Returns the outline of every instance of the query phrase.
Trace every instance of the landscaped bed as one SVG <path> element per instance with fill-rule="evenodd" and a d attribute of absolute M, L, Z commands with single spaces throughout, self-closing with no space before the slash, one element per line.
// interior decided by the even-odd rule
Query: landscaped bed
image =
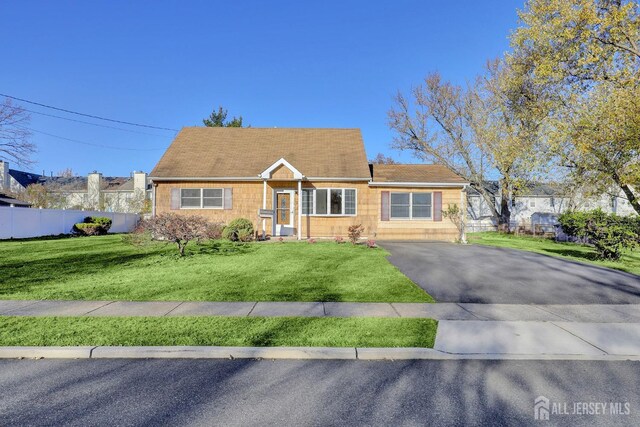
<path fill-rule="evenodd" d="M 556 257 L 570 259 L 576 261 L 588 263 L 619 270 L 638 275 L 640 275 L 640 251 L 629 251 L 625 252 L 620 261 L 605 261 L 596 259 L 596 254 L 594 249 L 590 246 L 571 243 L 567 243 L 557 242 L 552 239 L 547 238 L 507 234 L 492 232 L 484 232 L 480 233 L 469 233 L 468 238 L 469 242 L 475 244 L 518 249 L 539 253 Z"/>
<path fill-rule="evenodd" d="M 122 317 L 12 317 L 0 316 L 0 346 L 172 346 L 176 345 L 197 346 L 289 346 L 360 347 L 433 347 L 438 322 L 431 319 L 385 318 L 316 318 L 294 317 Z"/>
<path fill-rule="evenodd" d="M 407 278 L 386 260 L 387 252 L 380 248 L 371 249 L 363 245 L 354 246 L 348 243 L 320 242 L 312 244 L 301 242 L 236 244 L 217 240 L 201 245 L 189 244 L 186 257 L 178 257 L 174 246 L 156 242 L 141 248 L 126 244 L 120 235 L 101 236 L 0 242 L 0 299 L 120 300 L 211 301 L 343 301 L 366 302 L 433 302 L 432 298 Z"/>

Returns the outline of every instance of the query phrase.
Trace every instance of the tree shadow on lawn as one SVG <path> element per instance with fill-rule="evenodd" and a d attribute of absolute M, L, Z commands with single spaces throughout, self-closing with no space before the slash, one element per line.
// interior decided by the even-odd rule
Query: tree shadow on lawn
<path fill-rule="evenodd" d="M 247 254 L 255 252 L 258 248 L 256 245 L 248 243 L 238 243 L 222 241 L 213 241 L 215 242 L 203 243 L 188 247 L 188 255 L 197 255 L 201 254 L 212 255 L 227 256 Z"/>
<path fill-rule="evenodd" d="M 598 261 L 597 254 L 593 252 L 586 252 L 571 248 L 554 249 L 552 248 L 545 248 L 544 252 L 566 256 L 570 257 L 579 258 L 589 261 Z"/>

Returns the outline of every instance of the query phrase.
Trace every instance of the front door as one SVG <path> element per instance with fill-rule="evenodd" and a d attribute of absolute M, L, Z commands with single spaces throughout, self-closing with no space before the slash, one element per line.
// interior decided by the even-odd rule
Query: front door
<path fill-rule="evenodd" d="M 275 211 L 276 220 L 275 222 L 276 226 L 275 235 L 282 236 L 291 235 L 294 233 L 293 218 L 294 218 L 293 205 L 294 192 L 291 190 L 278 190 L 275 195 L 275 204 L 276 208 Z"/>

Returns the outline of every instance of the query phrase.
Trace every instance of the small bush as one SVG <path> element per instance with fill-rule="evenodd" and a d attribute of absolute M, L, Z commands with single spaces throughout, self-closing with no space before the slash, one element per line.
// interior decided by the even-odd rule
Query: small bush
<path fill-rule="evenodd" d="M 82 223 L 78 223 L 73 226 L 72 232 L 75 234 L 88 236 L 93 235 L 106 235 L 112 224 L 112 219 L 105 217 L 85 217 Z"/>
<path fill-rule="evenodd" d="M 211 240 L 216 240 L 222 238 L 223 231 L 225 227 L 223 223 L 208 223 L 205 234 L 206 235 L 206 239 Z"/>
<path fill-rule="evenodd" d="M 249 241 L 253 240 L 254 232 L 253 225 L 251 221 L 245 218 L 236 218 L 229 223 L 224 229 L 222 233 L 222 237 L 229 240 L 234 241 Z"/>
<path fill-rule="evenodd" d="M 339 244 L 344 243 L 344 241 L 343 237 L 339 236 L 336 236 L 334 240 L 335 240 L 335 242 Z"/>
<path fill-rule="evenodd" d="M 149 219 L 141 222 L 134 232 L 139 233 L 147 233 L 155 239 L 163 240 L 175 244 L 181 257 L 184 256 L 186 247 L 190 240 L 194 240 L 198 241 L 207 240 L 208 233 L 211 226 L 207 219 L 201 216 L 181 215 L 173 213 L 163 213 Z"/>
<path fill-rule="evenodd" d="M 372 248 L 376 248 L 377 246 L 375 240 L 370 239 L 368 240 L 367 241 L 367 247 Z"/>
<path fill-rule="evenodd" d="M 348 231 L 348 237 L 352 244 L 357 244 L 361 236 L 364 231 L 364 227 L 360 224 L 356 224 L 356 225 L 349 226 Z"/>
<path fill-rule="evenodd" d="M 310 244 L 315 244 L 316 242 L 316 240 L 312 238 L 311 238 L 306 241 Z"/>
<path fill-rule="evenodd" d="M 560 215 L 558 219 L 564 232 L 569 235 L 580 238 L 593 245 L 600 259 L 611 260 L 619 260 L 624 250 L 632 249 L 640 244 L 640 219 L 636 217 L 623 217 L 613 214 L 608 214 L 599 209 L 587 212 L 567 212 Z"/>

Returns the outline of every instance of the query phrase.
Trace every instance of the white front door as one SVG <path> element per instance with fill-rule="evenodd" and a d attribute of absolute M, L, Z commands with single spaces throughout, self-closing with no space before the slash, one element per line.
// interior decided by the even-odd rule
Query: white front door
<path fill-rule="evenodd" d="M 276 190 L 274 199 L 275 213 L 275 235 L 278 236 L 294 235 L 294 202 L 295 190 Z"/>

